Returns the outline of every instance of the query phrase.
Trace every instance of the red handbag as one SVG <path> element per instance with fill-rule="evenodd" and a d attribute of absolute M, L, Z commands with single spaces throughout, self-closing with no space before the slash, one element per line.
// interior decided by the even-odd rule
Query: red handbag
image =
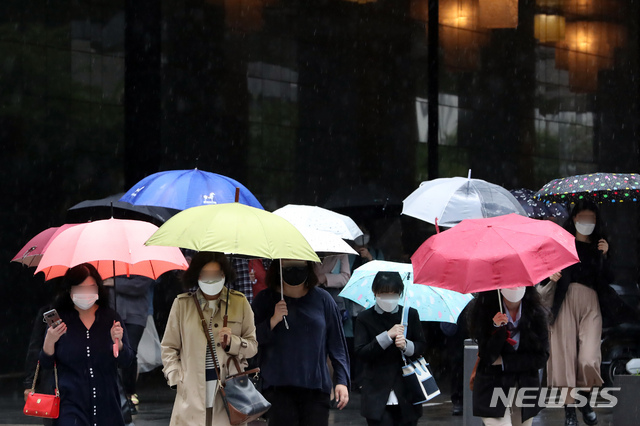
<path fill-rule="evenodd" d="M 55 395 L 43 394 L 35 393 L 35 388 L 40 366 L 39 360 L 34 377 L 32 388 L 28 395 L 23 411 L 25 415 L 44 418 L 59 418 L 60 398 L 58 384 L 57 368 L 54 362 L 54 372 L 56 388 L 55 391 Z"/>

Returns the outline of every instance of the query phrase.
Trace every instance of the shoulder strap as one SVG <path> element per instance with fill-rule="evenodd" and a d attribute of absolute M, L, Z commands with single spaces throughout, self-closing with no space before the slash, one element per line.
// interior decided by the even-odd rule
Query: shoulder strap
<path fill-rule="evenodd" d="M 216 351 L 215 351 L 211 337 L 209 333 L 209 328 L 207 323 L 204 317 L 202 309 L 196 293 L 194 291 L 193 298 L 195 303 L 200 317 L 203 331 L 207 340 L 208 347 L 213 359 L 219 383 L 221 383 L 221 373 Z"/>
<path fill-rule="evenodd" d="M 32 385 L 31 392 L 31 393 L 35 393 L 35 388 L 37 380 L 40 367 L 40 362 L 38 361 Z M 59 396 L 59 389 L 58 382 L 57 367 L 55 361 L 54 364 L 54 373 L 56 389 L 56 396 Z"/>

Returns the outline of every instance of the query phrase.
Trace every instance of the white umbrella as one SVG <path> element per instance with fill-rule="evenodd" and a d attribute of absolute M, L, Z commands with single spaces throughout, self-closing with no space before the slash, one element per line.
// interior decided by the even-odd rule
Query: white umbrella
<path fill-rule="evenodd" d="M 338 254 L 350 254 L 359 255 L 356 251 L 340 237 L 330 232 L 318 230 L 303 226 L 296 226 L 296 227 L 307 241 L 313 250 L 321 256 L 324 256 Z"/>
<path fill-rule="evenodd" d="M 350 217 L 317 206 L 299 205 L 290 204 L 274 211 L 273 213 L 285 219 L 298 228 L 305 227 L 320 231 L 330 232 L 344 239 L 353 240 L 363 234 L 354 221 Z"/>
<path fill-rule="evenodd" d="M 505 189 L 499 186 L 480 179 L 471 179 L 469 170 L 469 176 L 465 178 L 461 177 L 443 178 L 422 182 L 420 186 L 403 201 L 403 214 L 410 216 L 435 224 L 448 227 L 454 226 L 465 219 L 476 219 L 500 216 L 515 213 L 526 216 L 526 213 L 515 197 Z"/>

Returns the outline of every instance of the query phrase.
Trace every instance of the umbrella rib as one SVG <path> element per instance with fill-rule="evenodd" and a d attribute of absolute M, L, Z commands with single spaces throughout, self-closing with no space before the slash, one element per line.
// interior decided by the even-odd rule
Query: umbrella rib
<path fill-rule="evenodd" d="M 470 183 L 470 181 L 469 180 L 465 180 L 465 182 L 461 185 L 457 187 L 454 191 L 452 191 L 451 195 L 447 200 L 442 209 L 440 212 L 438 219 L 440 219 L 439 223 L 442 224 L 443 219 L 444 213 L 447 209 L 448 206 L 451 202 L 452 195 L 456 193 L 459 190 Z M 467 187 L 467 194 L 469 192 Z"/>
<path fill-rule="evenodd" d="M 520 264 L 526 272 L 528 278 L 531 283 L 535 284 L 538 282 L 533 282 L 534 278 L 532 277 L 530 272 L 524 263 L 521 256 L 519 251 L 511 244 L 511 242 L 504 238 L 498 231 L 494 231 L 501 239 L 504 243 L 510 247 L 516 255 L 518 260 Z M 538 249 L 539 249 L 539 243 L 538 245 Z M 535 251 L 537 253 L 538 250 Z M 545 264 L 547 264 L 546 261 Z"/>

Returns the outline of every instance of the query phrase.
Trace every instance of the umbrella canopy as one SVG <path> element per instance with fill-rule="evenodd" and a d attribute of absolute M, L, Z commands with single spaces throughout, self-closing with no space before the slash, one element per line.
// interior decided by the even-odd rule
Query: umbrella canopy
<path fill-rule="evenodd" d="M 535 192 L 529 189 L 522 188 L 520 189 L 511 190 L 510 192 L 516 199 L 524 209 L 528 217 L 536 219 L 554 218 L 558 221 L 562 221 L 568 217 L 568 212 L 564 205 L 560 203 L 550 203 L 534 198 Z"/>
<path fill-rule="evenodd" d="M 195 207 L 179 213 L 162 225 L 148 240 L 145 244 L 187 248 L 199 251 L 212 251 L 263 258 L 278 259 L 276 258 L 307 260 L 319 262 L 319 258 L 301 233 L 288 221 L 272 213 L 237 203 Z"/>
<path fill-rule="evenodd" d="M 408 306 L 414 308 L 418 311 L 421 321 L 432 321 L 456 323 L 459 316 L 463 309 L 472 299 L 471 295 L 458 293 L 454 291 L 423 285 L 413 284 L 413 269 L 411 264 L 375 260 L 367 263 L 355 270 L 350 279 L 339 295 L 367 308 L 375 305 L 375 297 L 371 289 L 372 284 L 376 274 L 381 271 L 396 272 L 400 273 L 405 285 L 406 299 Z"/>
<path fill-rule="evenodd" d="M 363 234 L 354 221 L 349 217 L 317 206 L 299 205 L 290 204 L 274 211 L 275 214 L 285 219 L 297 227 L 305 227 L 321 231 L 330 232 L 344 239 L 353 240 Z"/>
<path fill-rule="evenodd" d="M 51 240 L 55 238 L 61 232 L 75 225 L 76 224 L 66 224 L 59 227 L 51 227 L 41 232 L 32 238 L 16 255 L 12 260 L 12 262 L 17 262 L 29 267 L 37 267 L 44 252 Z"/>
<path fill-rule="evenodd" d="M 141 180 L 122 196 L 121 201 L 136 205 L 159 206 L 180 210 L 184 210 L 196 206 L 231 203 L 235 201 L 236 188 L 240 188 L 239 203 L 262 209 L 263 208 L 257 199 L 247 188 L 237 181 L 225 176 L 195 169 L 193 170 L 178 170 L 166 171 L 153 174 Z"/>
<path fill-rule="evenodd" d="M 512 213 L 516 213 L 525 216 L 525 212 L 516 199 L 506 189 L 483 180 L 459 177 L 442 178 L 424 182 L 403 201 L 403 214 L 417 218 L 433 224 L 437 223 L 442 226 L 451 227 L 466 219 L 475 219 L 500 216 Z"/>
<path fill-rule="evenodd" d="M 414 282 L 430 285 L 465 293 L 478 292 L 513 287 L 533 285 L 549 277 L 553 274 L 579 261 L 575 245 L 575 237 L 553 222 L 536 220 L 514 214 L 510 214 L 499 218 L 473 219 L 463 221 L 458 226 L 430 237 L 411 257 L 415 275 Z"/>
<path fill-rule="evenodd" d="M 608 202 L 638 201 L 640 198 L 640 175 L 632 173 L 630 174 L 608 173 L 594 173 L 561 178 L 552 180 L 541 188 L 535 195 L 536 198 L 549 202 L 569 202 L 574 203 L 580 200 L 588 200 L 599 203 Z"/>
<path fill-rule="evenodd" d="M 69 268 L 84 263 L 92 263 L 103 278 L 121 275 L 141 275 L 156 279 L 168 270 L 185 269 L 189 266 L 180 250 L 174 247 L 148 247 L 143 244 L 158 228 L 149 222 L 119 219 L 108 219 L 72 226 L 59 233 L 49 244 L 43 254 L 35 273 L 44 272 L 46 280 L 64 275 Z"/>
<path fill-rule="evenodd" d="M 66 219 L 66 223 L 81 223 L 111 218 L 141 220 L 148 221 L 158 226 L 162 225 L 167 220 L 177 213 L 179 210 L 158 206 L 134 205 L 127 202 L 118 201 L 125 193 L 120 193 L 102 199 L 94 200 L 85 200 L 73 206 L 67 210 Z"/>
<path fill-rule="evenodd" d="M 331 232 L 321 231 L 305 227 L 296 227 L 307 241 L 313 250 L 321 257 L 339 254 L 349 254 L 358 255 L 358 253 L 348 244 L 341 238 Z"/>

